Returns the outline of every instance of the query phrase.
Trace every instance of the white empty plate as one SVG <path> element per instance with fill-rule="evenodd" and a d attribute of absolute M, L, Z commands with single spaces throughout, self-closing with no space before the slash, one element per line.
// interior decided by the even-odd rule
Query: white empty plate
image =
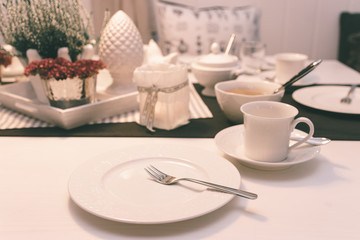
<path fill-rule="evenodd" d="M 353 94 L 353 98 L 351 104 L 345 104 L 340 102 L 341 99 L 346 96 L 349 90 L 350 90 L 350 86 L 314 86 L 312 87 L 308 87 L 297 90 L 292 95 L 293 99 L 299 103 L 309 107 L 321 110 L 340 113 L 351 114 L 360 114 L 360 89 L 356 88 Z"/>
<path fill-rule="evenodd" d="M 122 222 L 142 224 L 154 224 L 180 221 L 200 216 L 218 209 L 230 201 L 235 195 L 207 190 L 205 186 L 183 181 L 175 185 L 165 185 L 155 182 L 143 169 L 151 164 L 166 173 L 180 177 L 191 177 L 239 189 L 241 178 L 237 169 L 227 160 L 215 154 L 189 146 L 167 145 L 157 145 L 144 145 L 121 149 L 98 156 L 75 169 L 69 181 L 69 192 L 72 199 L 76 204 L 85 210 L 97 216 L 107 219 Z"/>

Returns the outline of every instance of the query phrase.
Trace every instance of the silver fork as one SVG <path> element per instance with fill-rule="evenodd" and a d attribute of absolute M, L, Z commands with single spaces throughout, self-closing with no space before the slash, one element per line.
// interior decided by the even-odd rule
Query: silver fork
<path fill-rule="evenodd" d="M 347 92 L 347 96 L 341 99 L 341 103 L 350 104 L 352 100 L 352 96 L 354 91 L 357 86 L 358 85 L 352 85 L 348 93 Z"/>
<path fill-rule="evenodd" d="M 159 183 L 166 185 L 169 185 L 177 183 L 179 181 L 188 181 L 196 183 L 210 187 L 219 190 L 223 192 L 234 194 L 238 196 L 244 197 L 250 199 L 255 199 L 257 198 L 257 194 L 245 191 L 219 185 L 203 181 L 191 178 L 177 178 L 173 176 L 171 176 L 163 172 L 151 165 L 149 167 L 145 168 L 145 170 L 153 179 Z"/>

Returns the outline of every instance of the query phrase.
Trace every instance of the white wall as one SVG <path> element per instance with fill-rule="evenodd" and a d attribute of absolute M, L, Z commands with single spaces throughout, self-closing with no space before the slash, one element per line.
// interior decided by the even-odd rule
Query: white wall
<path fill-rule="evenodd" d="M 336 59 L 337 57 L 339 34 L 339 16 L 342 11 L 356 12 L 360 12 L 360 0 L 253 0 L 254 4 L 262 9 L 261 30 L 261 38 L 267 45 L 267 52 L 270 54 L 287 51 L 292 51 L 306 53 L 312 58 Z"/>

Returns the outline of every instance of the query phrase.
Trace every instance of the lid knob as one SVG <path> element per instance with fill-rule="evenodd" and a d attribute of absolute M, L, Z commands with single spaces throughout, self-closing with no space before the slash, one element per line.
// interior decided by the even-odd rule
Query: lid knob
<path fill-rule="evenodd" d="M 212 54 L 219 54 L 220 52 L 220 45 L 216 42 L 215 42 L 211 44 L 211 48 L 210 49 Z"/>

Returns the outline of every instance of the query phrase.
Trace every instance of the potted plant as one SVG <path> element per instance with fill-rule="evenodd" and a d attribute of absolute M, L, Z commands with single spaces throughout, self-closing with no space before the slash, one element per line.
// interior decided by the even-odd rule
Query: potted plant
<path fill-rule="evenodd" d="M 42 81 L 43 86 L 45 90 L 46 95 L 50 101 L 50 105 L 63 109 L 80 105 L 94 102 L 95 98 L 96 76 L 100 70 L 106 67 L 102 61 L 98 61 L 86 59 L 83 59 L 72 62 L 63 58 L 59 57 L 55 59 L 49 58 L 38 61 L 32 61 L 25 69 L 25 76 L 38 75 Z"/>
<path fill-rule="evenodd" d="M 93 29 L 89 15 L 78 0 L 7 0 L 1 5 L 0 17 L 2 20 L 0 23 L 0 33 L 6 43 L 13 46 L 21 57 L 28 59 L 29 64 L 35 60 L 46 60 L 40 64 L 50 64 L 40 70 L 45 71 L 50 71 L 47 73 L 50 77 L 54 72 L 51 71 L 60 66 L 64 73 L 73 73 L 75 67 L 83 67 L 84 62 L 80 59 L 87 58 L 91 58 L 93 54 L 84 53 L 84 49 L 94 51 L 91 42 Z M 37 75 L 29 74 L 29 69 L 34 69 L 34 65 L 30 65 L 28 69 L 28 75 L 38 99 L 44 103 L 48 103 L 48 100 L 52 101 L 47 93 L 48 89 L 46 85 L 54 79 L 60 84 L 56 84 L 58 91 L 66 92 L 72 91 L 68 85 L 73 85 L 75 79 L 87 82 L 90 76 L 85 78 L 66 75 L 70 81 L 65 81 L 66 79 L 58 79 L 54 75 L 44 85 L 44 73 L 37 72 Z M 98 66 L 104 67 L 102 62 L 92 61 L 92 65 L 85 65 L 88 71 L 90 66 Z M 67 60 L 65 63 L 64 58 Z"/>
<path fill-rule="evenodd" d="M 2 83 L 2 72 L 1 70 L 2 66 L 6 67 L 11 64 L 12 60 L 12 57 L 10 53 L 4 49 L 0 47 L 0 86 Z"/>
<path fill-rule="evenodd" d="M 27 49 L 36 49 L 39 54 L 42 58 L 56 58 L 59 49 L 67 46 L 69 55 L 72 61 L 76 61 L 84 46 L 90 42 L 93 30 L 89 15 L 78 0 L 6 0 L 0 7 L 0 32 L 3 38 L 6 43 L 15 47 L 21 56 L 25 58 Z"/>

